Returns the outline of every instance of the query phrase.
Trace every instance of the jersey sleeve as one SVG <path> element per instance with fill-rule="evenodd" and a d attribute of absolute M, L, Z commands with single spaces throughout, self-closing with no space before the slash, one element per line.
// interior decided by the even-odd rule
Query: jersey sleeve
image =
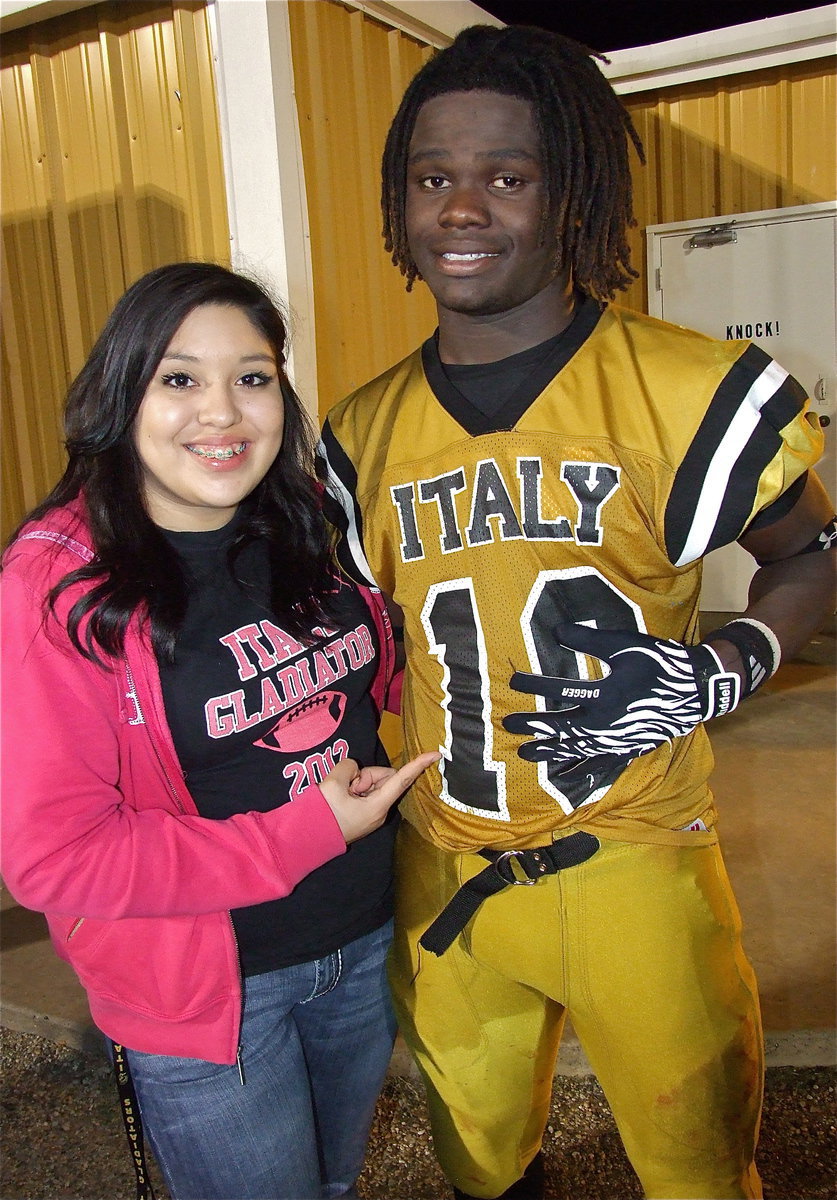
<path fill-rule="evenodd" d="M 761 529 L 769 527 L 788 514 L 801 497 L 806 485 L 808 477 L 807 469 L 782 494 L 779 498 L 760 510 L 748 526 L 745 532 L 749 533 Z"/>
<path fill-rule="evenodd" d="M 328 418 L 324 425 L 317 449 L 318 471 L 324 482 L 325 490 L 323 508 L 326 518 L 337 533 L 336 556 L 341 569 L 355 582 L 368 587 L 378 587 L 366 557 L 363 539 L 364 535 L 362 511 L 357 498 L 357 471 L 351 459 L 335 435 Z"/>
<path fill-rule="evenodd" d="M 665 510 L 665 538 L 668 557 L 675 566 L 686 566 L 714 549 L 737 540 L 759 514 L 777 502 L 822 454 L 823 439 L 802 386 L 782 367 L 757 346 L 750 344 L 730 367 L 711 398 L 696 433 L 676 471 Z"/>

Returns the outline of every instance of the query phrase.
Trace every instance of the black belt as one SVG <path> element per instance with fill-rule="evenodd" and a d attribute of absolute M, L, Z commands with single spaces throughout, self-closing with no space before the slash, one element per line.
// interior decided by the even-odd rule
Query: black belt
<path fill-rule="evenodd" d="M 542 877 L 582 863 L 592 857 L 601 846 L 596 836 L 580 831 L 544 846 L 533 849 L 499 851 L 486 849 L 477 852 L 491 864 L 460 887 L 440 914 L 422 936 L 419 943 L 422 948 L 440 956 L 465 927 L 484 900 L 508 886 L 534 884 Z M 514 869 L 516 865 L 523 874 L 523 878 L 517 877 Z"/>

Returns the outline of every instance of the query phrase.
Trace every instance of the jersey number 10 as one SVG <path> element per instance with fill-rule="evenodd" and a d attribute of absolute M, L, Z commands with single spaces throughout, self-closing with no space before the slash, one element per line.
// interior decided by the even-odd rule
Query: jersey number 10
<path fill-rule="evenodd" d="M 489 661 L 509 677 L 520 665 L 502 661 L 502 649 L 509 641 L 502 631 L 487 640 L 493 646 L 490 660 L 472 578 L 468 577 L 435 584 L 428 591 L 421 615 L 429 651 L 441 664 L 445 737 L 439 766 L 442 777 L 442 801 L 455 809 L 496 820 L 510 821 L 506 789 L 506 762 L 493 758 L 495 726 L 490 687 Z M 590 678 L 584 656 L 559 645 L 554 631 L 557 624 L 568 621 L 603 628 L 646 631 L 641 609 L 615 588 L 593 567 L 583 567 L 539 572 L 519 619 L 532 673 L 577 678 Z M 558 802 L 565 814 L 601 798 L 618 775 L 620 768 L 598 773 L 593 766 L 585 778 L 563 783 L 554 764 L 526 764 L 537 773 L 540 787 Z M 537 697 L 537 710 L 546 708 L 545 701 Z M 527 696 L 520 694 L 521 708 L 527 704 Z"/>

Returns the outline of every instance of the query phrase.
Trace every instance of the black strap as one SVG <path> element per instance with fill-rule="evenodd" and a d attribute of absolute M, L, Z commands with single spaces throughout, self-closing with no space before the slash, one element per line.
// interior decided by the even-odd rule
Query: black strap
<path fill-rule="evenodd" d="M 145 1153 L 143 1132 L 140 1112 L 127 1058 L 123 1046 L 112 1041 L 113 1059 L 122 1116 L 136 1175 L 136 1200 L 155 1200 L 155 1195 L 148 1171 Z"/>
<path fill-rule="evenodd" d="M 582 863 L 591 857 L 600 847 L 599 839 L 588 833 L 580 831 L 537 849 L 500 851 L 487 849 L 479 851 L 482 857 L 489 859 L 491 865 L 461 886 L 421 938 L 419 943 L 422 948 L 440 956 L 462 931 L 483 901 L 508 886 L 534 884 L 542 877 Z M 524 874 L 522 878 L 515 874 L 515 867 Z"/>

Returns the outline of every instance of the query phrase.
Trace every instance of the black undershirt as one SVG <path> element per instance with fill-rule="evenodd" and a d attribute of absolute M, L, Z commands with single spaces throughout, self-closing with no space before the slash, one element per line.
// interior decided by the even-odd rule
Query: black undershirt
<path fill-rule="evenodd" d="M 561 342 L 565 331 L 524 351 L 509 356 L 501 360 L 475 364 L 450 364 L 440 361 L 441 368 L 450 383 L 473 405 L 487 416 L 494 416 L 502 409 L 524 379 L 528 378 L 543 363 L 548 359 Z"/>
<path fill-rule="evenodd" d="M 602 313 L 602 306 L 590 297 L 577 293 L 575 300 L 575 310 L 569 325 L 559 334 L 526 350 L 491 363 L 467 364 L 448 364 L 441 361 L 438 350 L 438 331 L 422 345 L 422 361 L 427 379 L 438 400 L 454 419 L 473 437 L 512 428 L 535 400 L 590 336 Z"/>
<path fill-rule="evenodd" d="M 290 801 L 309 784 L 320 781 L 338 758 L 351 757 L 363 764 L 387 762 L 377 734 L 377 718 L 369 692 L 379 652 L 376 630 L 365 602 L 353 587 L 341 587 L 327 632 L 320 630 L 305 647 L 285 632 L 270 610 L 268 556 L 264 543 L 249 546 L 236 561 L 236 580 L 227 566 L 227 552 L 240 521 L 238 517 L 220 531 L 164 533 L 181 558 L 190 580 L 189 608 L 177 641 L 175 663 L 159 662 L 166 714 L 190 792 L 202 816 L 218 820 L 249 810 L 268 811 Z M 245 976 L 318 958 L 381 926 L 392 914 L 392 850 L 396 818 L 304 878 L 288 897 L 231 912 Z"/>

